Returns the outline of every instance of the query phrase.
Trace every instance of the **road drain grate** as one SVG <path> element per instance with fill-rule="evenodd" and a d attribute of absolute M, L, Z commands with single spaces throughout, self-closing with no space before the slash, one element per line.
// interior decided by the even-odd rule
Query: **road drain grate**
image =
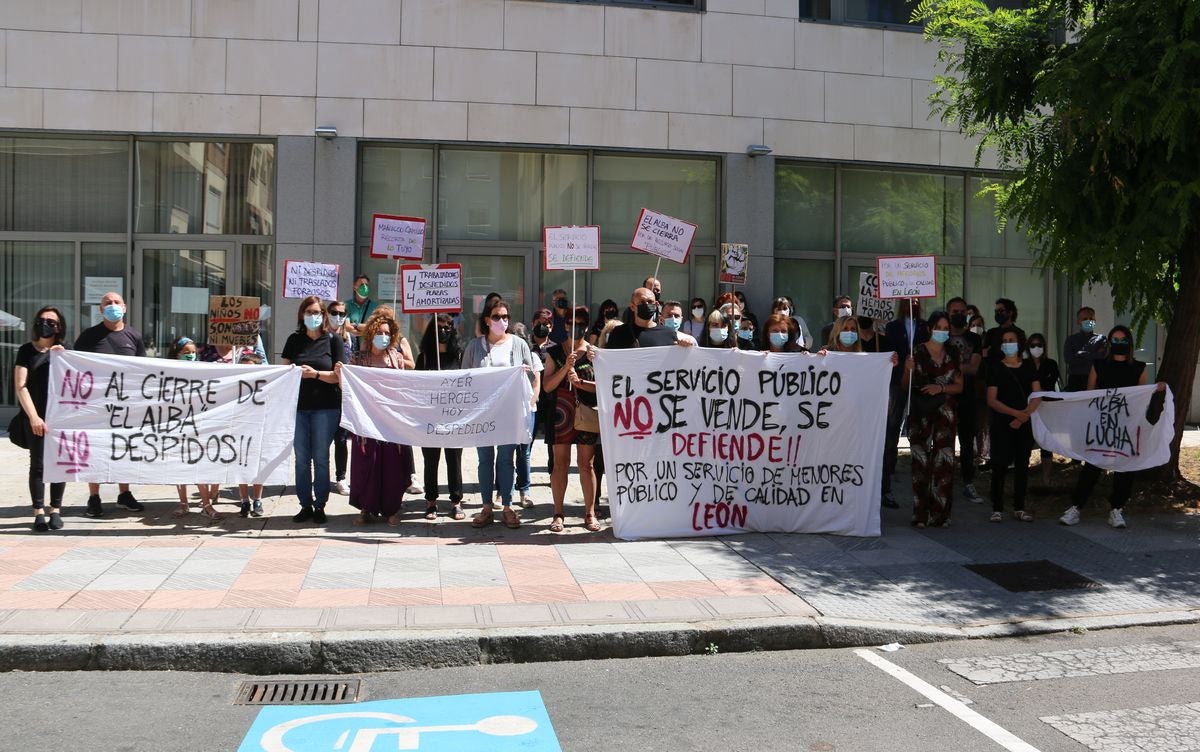
<path fill-rule="evenodd" d="M 1011 592 L 1031 592 L 1092 589 L 1104 587 L 1099 583 L 1047 560 L 1036 560 L 1004 563 L 963 565 L 968 569 L 990 580 Z"/>
<path fill-rule="evenodd" d="M 241 684 L 234 703 L 240 705 L 294 705 L 327 704 L 357 701 L 362 680 L 336 680 L 334 681 L 248 681 Z"/>

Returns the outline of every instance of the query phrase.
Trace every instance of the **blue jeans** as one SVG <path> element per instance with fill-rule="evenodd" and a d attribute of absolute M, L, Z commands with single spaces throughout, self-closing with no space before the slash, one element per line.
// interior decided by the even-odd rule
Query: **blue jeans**
<path fill-rule="evenodd" d="M 497 447 L 477 447 L 479 461 L 478 475 L 482 505 L 492 506 L 495 494 L 500 495 L 502 506 L 507 507 L 511 505 L 514 479 L 514 456 L 523 449 L 520 444 L 510 444 Z"/>
<path fill-rule="evenodd" d="M 522 494 L 527 494 L 531 485 L 531 471 L 530 462 L 537 415 L 537 410 L 531 412 L 530 419 L 530 427 L 531 437 L 529 443 L 519 446 L 516 455 L 516 490 Z"/>
<path fill-rule="evenodd" d="M 295 458 L 296 491 L 302 507 L 323 509 L 328 499 L 330 483 L 329 472 L 329 461 L 330 447 L 340 419 L 340 409 L 325 409 L 321 410 L 296 410 L 296 426 L 293 443 Z"/>

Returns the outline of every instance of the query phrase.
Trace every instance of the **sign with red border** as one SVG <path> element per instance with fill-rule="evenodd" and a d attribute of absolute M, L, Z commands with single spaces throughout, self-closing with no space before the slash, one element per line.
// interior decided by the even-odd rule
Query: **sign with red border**
<path fill-rule="evenodd" d="M 891 256 L 877 258 L 877 272 L 879 289 L 878 298 L 885 299 L 937 298 L 936 256 Z"/>
<path fill-rule="evenodd" d="M 428 265 L 404 265 L 400 267 L 400 305 L 404 313 L 457 313 L 462 311 L 462 274 L 461 263 L 443 263 Z"/>
<path fill-rule="evenodd" d="M 737 243 L 721 243 L 721 262 L 719 284 L 746 285 L 746 276 L 748 268 L 749 245 Z"/>
<path fill-rule="evenodd" d="M 373 214 L 370 255 L 374 258 L 406 259 L 419 260 L 423 258 L 426 221 L 421 218 L 382 214 Z"/>
<path fill-rule="evenodd" d="M 544 270 L 596 270 L 600 269 L 599 226 L 546 226 L 544 230 Z"/>
<path fill-rule="evenodd" d="M 643 208 L 639 217 L 633 238 L 630 244 L 632 248 L 682 264 L 686 262 L 698 226 L 694 224 Z"/>

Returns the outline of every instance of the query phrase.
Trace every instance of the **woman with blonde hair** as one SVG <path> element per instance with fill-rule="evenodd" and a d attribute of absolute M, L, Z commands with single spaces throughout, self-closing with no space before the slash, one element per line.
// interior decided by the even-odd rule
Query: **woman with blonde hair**
<path fill-rule="evenodd" d="M 399 514 L 402 508 L 404 491 L 411 483 L 414 466 L 411 447 L 350 434 L 350 444 L 352 457 L 351 468 L 350 504 L 361 511 L 354 524 L 367 524 L 386 517 L 390 525 L 399 525 Z M 381 304 L 359 328 L 359 348 L 354 354 L 353 363 L 358 366 L 404 370 L 415 366 L 407 341 L 401 335 L 393 310 Z"/>
<path fill-rule="evenodd" d="M 859 336 L 858 323 L 856 318 L 852 316 L 842 316 L 833 322 L 826 348 L 833 352 L 863 352 L 862 346 Z"/>

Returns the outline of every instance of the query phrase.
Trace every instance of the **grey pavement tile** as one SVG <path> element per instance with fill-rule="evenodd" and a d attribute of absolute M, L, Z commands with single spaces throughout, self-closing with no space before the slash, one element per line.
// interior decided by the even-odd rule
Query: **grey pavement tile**
<path fill-rule="evenodd" d="M 180 611 L 170 625 L 171 630 L 213 630 L 240 629 L 244 627 L 254 613 L 252 609 L 246 608 L 214 608 L 212 609 L 185 609 Z"/>
<path fill-rule="evenodd" d="M 374 558 L 357 557 L 353 558 L 317 558 L 312 561 L 308 570 L 310 574 L 360 573 L 369 573 L 373 571 L 376 562 Z"/>
<path fill-rule="evenodd" d="M 371 587 L 372 577 L 371 572 L 351 573 L 316 573 L 310 572 L 303 581 L 302 588 L 307 589 L 365 589 Z"/>
<path fill-rule="evenodd" d="M 35 574 L 44 575 L 60 574 L 65 575 L 99 575 L 118 563 L 115 559 L 64 559 L 60 558 L 42 566 Z"/>
<path fill-rule="evenodd" d="M 555 549 L 564 560 L 574 557 L 586 557 L 596 555 L 619 555 L 619 550 L 612 543 L 602 542 L 591 542 L 587 543 L 570 543 L 556 544 Z"/>
<path fill-rule="evenodd" d="M 0 624 L 0 632 L 31 632 L 44 633 L 68 629 L 83 616 L 83 612 L 78 610 L 44 609 L 31 609 L 18 611 Z"/>
<path fill-rule="evenodd" d="M 555 613 L 549 605 L 543 604 L 497 604 L 482 607 L 486 623 L 498 626 L 527 625 L 538 625 L 553 624 L 557 622 Z"/>
<path fill-rule="evenodd" d="M 118 575 L 102 574 L 86 585 L 83 589 L 87 591 L 107 590 L 120 591 L 149 591 L 157 589 L 167 578 L 168 574 Z"/>
<path fill-rule="evenodd" d="M 188 560 L 183 562 L 174 570 L 173 574 L 180 575 L 221 574 L 241 574 L 247 565 L 247 560 L 239 559 L 211 559 L 209 560 Z"/>
<path fill-rule="evenodd" d="M 377 547 L 377 558 L 381 560 L 386 559 L 421 559 L 430 558 L 437 559 L 440 546 L 434 545 L 390 544 L 382 544 Z"/>
<path fill-rule="evenodd" d="M 505 586 L 509 584 L 507 578 L 503 573 L 466 571 L 466 572 L 441 571 L 438 576 L 442 587 L 472 587 Z"/>
<path fill-rule="evenodd" d="M 631 582 L 643 582 L 642 577 L 630 567 L 626 566 L 596 567 L 585 567 L 573 566 L 569 568 L 572 576 L 578 584 L 622 583 Z"/>
<path fill-rule="evenodd" d="M 178 560 L 138 560 L 130 561 L 126 559 L 113 564 L 104 574 L 109 575 L 149 575 L 160 574 L 169 575 L 178 568 L 179 564 Z"/>
<path fill-rule="evenodd" d="M 615 601 L 606 602 L 569 603 L 554 604 L 568 622 L 579 624 L 612 623 L 620 623 L 636 621 L 639 617 L 627 604 Z"/>
<path fill-rule="evenodd" d="M 195 552 L 196 548 L 191 546 L 186 547 L 180 546 L 141 546 L 132 550 L 124 557 L 124 561 L 147 560 L 170 560 L 177 561 L 187 558 Z"/>
<path fill-rule="evenodd" d="M 655 621 L 666 621 L 673 620 L 690 621 L 713 618 L 713 614 L 704 608 L 701 602 L 693 600 L 673 599 L 665 599 L 652 601 L 635 601 L 630 604 L 645 619 Z"/>
<path fill-rule="evenodd" d="M 172 620 L 178 615 L 179 611 L 174 609 L 139 609 L 131 615 L 127 621 L 123 624 L 122 629 L 126 631 L 166 631 Z"/>
<path fill-rule="evenodd" d="M 479 558 L 500 558 L 495 545 L 473 543 L 469 545 L 450 545 L 437 547 L 439 557 L 443 560 L 462 558 L 474 559 Z"/>
<path fill-rule="evenodd" d="M 87 559 L 118 560 L 123 558 L 133 550 L 131 547 L 115 547 L 83 546 L 77 548 L 69 549 L 60 556 L 60 560 L 82 560 Z"/>
<path fill-rule="evenodd" d="M 187 561 L 209 560 L 213 559 L 238 560 L 245 560 L 250 558 L 259 550 L 255 547 L 243 546 L 200 546 L 188 557 Z"/>
<path fill-rule="evenodd" d="M 11 590 L 30 590 L 67 591 L 80 590 L 96 579 L 100 575 L 86 574 L 52 574 L 48 575 L 34 574 L 21 580 L 13 586 Z"/>
<path fill-rule="evenodd" d="M 694 567 L 685 564 L 677 566 L 633 566 L 634 572 L 646 582 L 702 581 L 709 580 L 705 575 Z"/>
<path fill-rule="evenodd" d="M 405 620 L 405 615 L 403 607 L 386 606 L 368 607 L 341 607 L 332 609 L 332 614 L 328 624 L 332 628 L 344 629 L 365 628 L 394 628 L 403 627 Z"/>
<path fill-rule="evenodd" d="M 423 572 L 437 572 L 439 568 L 439 560 L 435 557 L 426 557 L 422 558 L 380 558 L 376 560 L 374 571 L 379 572 L 398 572 L 402 571 Z"/>
<path fill-rule="evenodd" d="M 135 612 L 131 610 L 98 610 L 89 610 L 76 622 L 70 627 L 70 631 L 115 631 L 120 630 Z"/>
<path fill-rule="evenodd" d="M 480 626 L 481 622 L 474 606 L 415 606 L 409 608 L 409 615 L 413 626 L 424 627 Z"/>
<path fill-rule="evenodd" d="M 800 616 L 816 616 L 820 613 L 801 597 L 791 593 L 774 593 L 763 596 L 785 615 Z"/>
<path fill-rule="evenodd" d="M 375 559 L 379 548 L 376 544 L 362 544 L 360 545 L 343 545 L 331 546 L 323 545 L 318 548 L 315 559 Z"/>
<path fill-rule="evenodd" d="M 622 553 L 622 557 L 632 566 L 636 568 L 640 566 L 664 567 L 671 566 L 690 566 L 686 558 L 674 551 L 666 552 L 655 551 L 643 552 L 631 552 L 627 551 Z"/>
<path fill-rule="evenodd" d="M 414 588 L 436 588 L 441 586 L 440 576 L 436 571 L 432 572 L 381 572 L 377 570 L 373 575 L 370 584 L 371 589 Z"/>
<path fill-rule="evenodd" d="M 712 597 L 704 598 L 703 602 L 719 617 L 729 617 L 733 618 L 755 616 L 776 616 L 780 614 L 770 601 L 761 596 L 749 596 L 745 597 Z"/>
<path fill-rule="evenodd" d="M 250 629 L 271 629 L 290 630 L 317 629 L 323 626 L 325 615 L 325 609 L 297 608 L 264 608 L 256 610 L 245 626 Z"/>
<path fill-rule="evenodd" d="M 231 588 L 238 578 L 238 574 L 213 573 L 209 574 L 177 574 L 168 577 L 159 587 L 160 590 L 227 590 Z"/>

